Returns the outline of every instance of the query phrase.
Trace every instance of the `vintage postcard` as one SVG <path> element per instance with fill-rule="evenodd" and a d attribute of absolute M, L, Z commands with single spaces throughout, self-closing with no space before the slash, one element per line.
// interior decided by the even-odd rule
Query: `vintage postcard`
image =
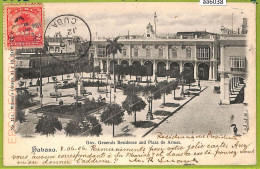
<path fill-rule="evenodd" d="M 4 166 L 109 165 L 256 165 L 256 3 L 229 3 L 225 6 L 201 6 L 197 3 L 165 2 L 117 2 L 101 3 L 74 3 L 4 4 L 3 52 L 4 82 Z"/>

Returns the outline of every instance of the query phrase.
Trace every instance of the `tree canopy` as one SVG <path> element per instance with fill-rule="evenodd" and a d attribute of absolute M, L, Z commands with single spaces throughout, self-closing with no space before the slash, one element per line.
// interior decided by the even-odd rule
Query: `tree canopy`
<path fill-rule="evenodd" d="M 119 125 L 123 120 L 124 112 L 122 108 L 122 107 L 117 104 L 112 104 L 110 105 L 109 105 L 105 111 L 101 114 L 101 120 L 104 124 L 109 125 Z"/>
<path fill-rule="evenodd" d="M 128 113 L 130 115 L 133 113 L 131 112 L 135 112 L 143 110 L 146 106 L 146 103 L 142 100 L 143 99 L 139 97 L 135 94 L 131 94 L 127 95 L 127 96 L 125 100 L 122 104 L 123 107 Z"/>
<path fill-rule="evenodd" d="M 60 121 L 59 121 L 57 117 L 53 117 L 52 115 L 47 115 L 42 117 L 41 117 L 38 122 L 35 128 L 37 130 L 34 132 L 39 133 L 40 133 L 44 135 L 54 135 L 57 130 L 61 131 L 62 129 L 62 125 Z"/>

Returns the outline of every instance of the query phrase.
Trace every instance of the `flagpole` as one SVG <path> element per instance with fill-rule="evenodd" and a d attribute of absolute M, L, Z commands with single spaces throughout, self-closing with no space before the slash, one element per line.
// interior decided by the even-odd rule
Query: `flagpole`
<path fill-rule="evenodd" d="M 233 12 L 232 14 L 232 35 L 233 33 Z"/>
<path fill-rule="evenodd" d="M 156 24 L 157 16 L 155 11 L 154 15 L 154 19 L 155 29 L 155 39 L 156 37 Z"/>

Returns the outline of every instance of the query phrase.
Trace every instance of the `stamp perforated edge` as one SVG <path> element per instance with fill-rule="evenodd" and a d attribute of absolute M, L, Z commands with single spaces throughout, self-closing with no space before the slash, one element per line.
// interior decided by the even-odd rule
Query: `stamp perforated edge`
<path fill-rule="evenodd" d="M 41 48 L 40 46 L 24 46 L 12 48 L 10 45 L 10 48 L 8 47 L 7 42 L 7 37 L 8 39 L 7 32 L 7 22 L 6 24 L 7 19 L 7 15 L 6 8 L 11 6 L 13 7 L 17 6 L 19 7 L 36 6 L 41 6 L 42 8 L 42 23 L 43 33 L 44 33 L 45 25 L 45 9 L 43 3 L 4 3 L 3 6 L 3 39 L 4 49 L 6 50 L 23 49 L 37 48 Z M 44 46 L 44 35 L 43 36 L 43 44 L 42 48 Z"/>

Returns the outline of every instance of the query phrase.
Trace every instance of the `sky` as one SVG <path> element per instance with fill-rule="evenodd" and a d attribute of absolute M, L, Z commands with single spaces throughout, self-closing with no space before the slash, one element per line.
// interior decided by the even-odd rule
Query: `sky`
<path fill-rule="evenodd" d="M 54 3 L 44 4 L 45 12 L 45 26 L 54 18 L 59 15 L 66 14 L 71 14 L 76 15 L 83 19 L 89 26 L 93 37 L 97 36 L 109 38 L 110 37 L 115 37 L 119 35 L 127 35 L 129 30 L 130 35 L 142 35 L 146 32 L 146 27 L 149 22 L 154 25 L 154 14 L 156 11 L 158 20 L 157 25 L 157 34 L 172 34 L 183 31 L 205 31 L 216 33 L 220 33 L 221 24 L 231 29 L 232 25 L 232 12 L 233 14 L 233 28 L 235 30 L 242 25 L 242 18 L 248 18 L 253 16 L 254 6 L 248 3 L 228 3 L 228 5 L 223 7 L 204 6 L 200 6 L 199 3 L 190 3 L 156 2 L 152 3 L 148 2 L 140 3 L 113 3 L 115 2 L 103 3 L 66 3 L 52 4 Z"/>

